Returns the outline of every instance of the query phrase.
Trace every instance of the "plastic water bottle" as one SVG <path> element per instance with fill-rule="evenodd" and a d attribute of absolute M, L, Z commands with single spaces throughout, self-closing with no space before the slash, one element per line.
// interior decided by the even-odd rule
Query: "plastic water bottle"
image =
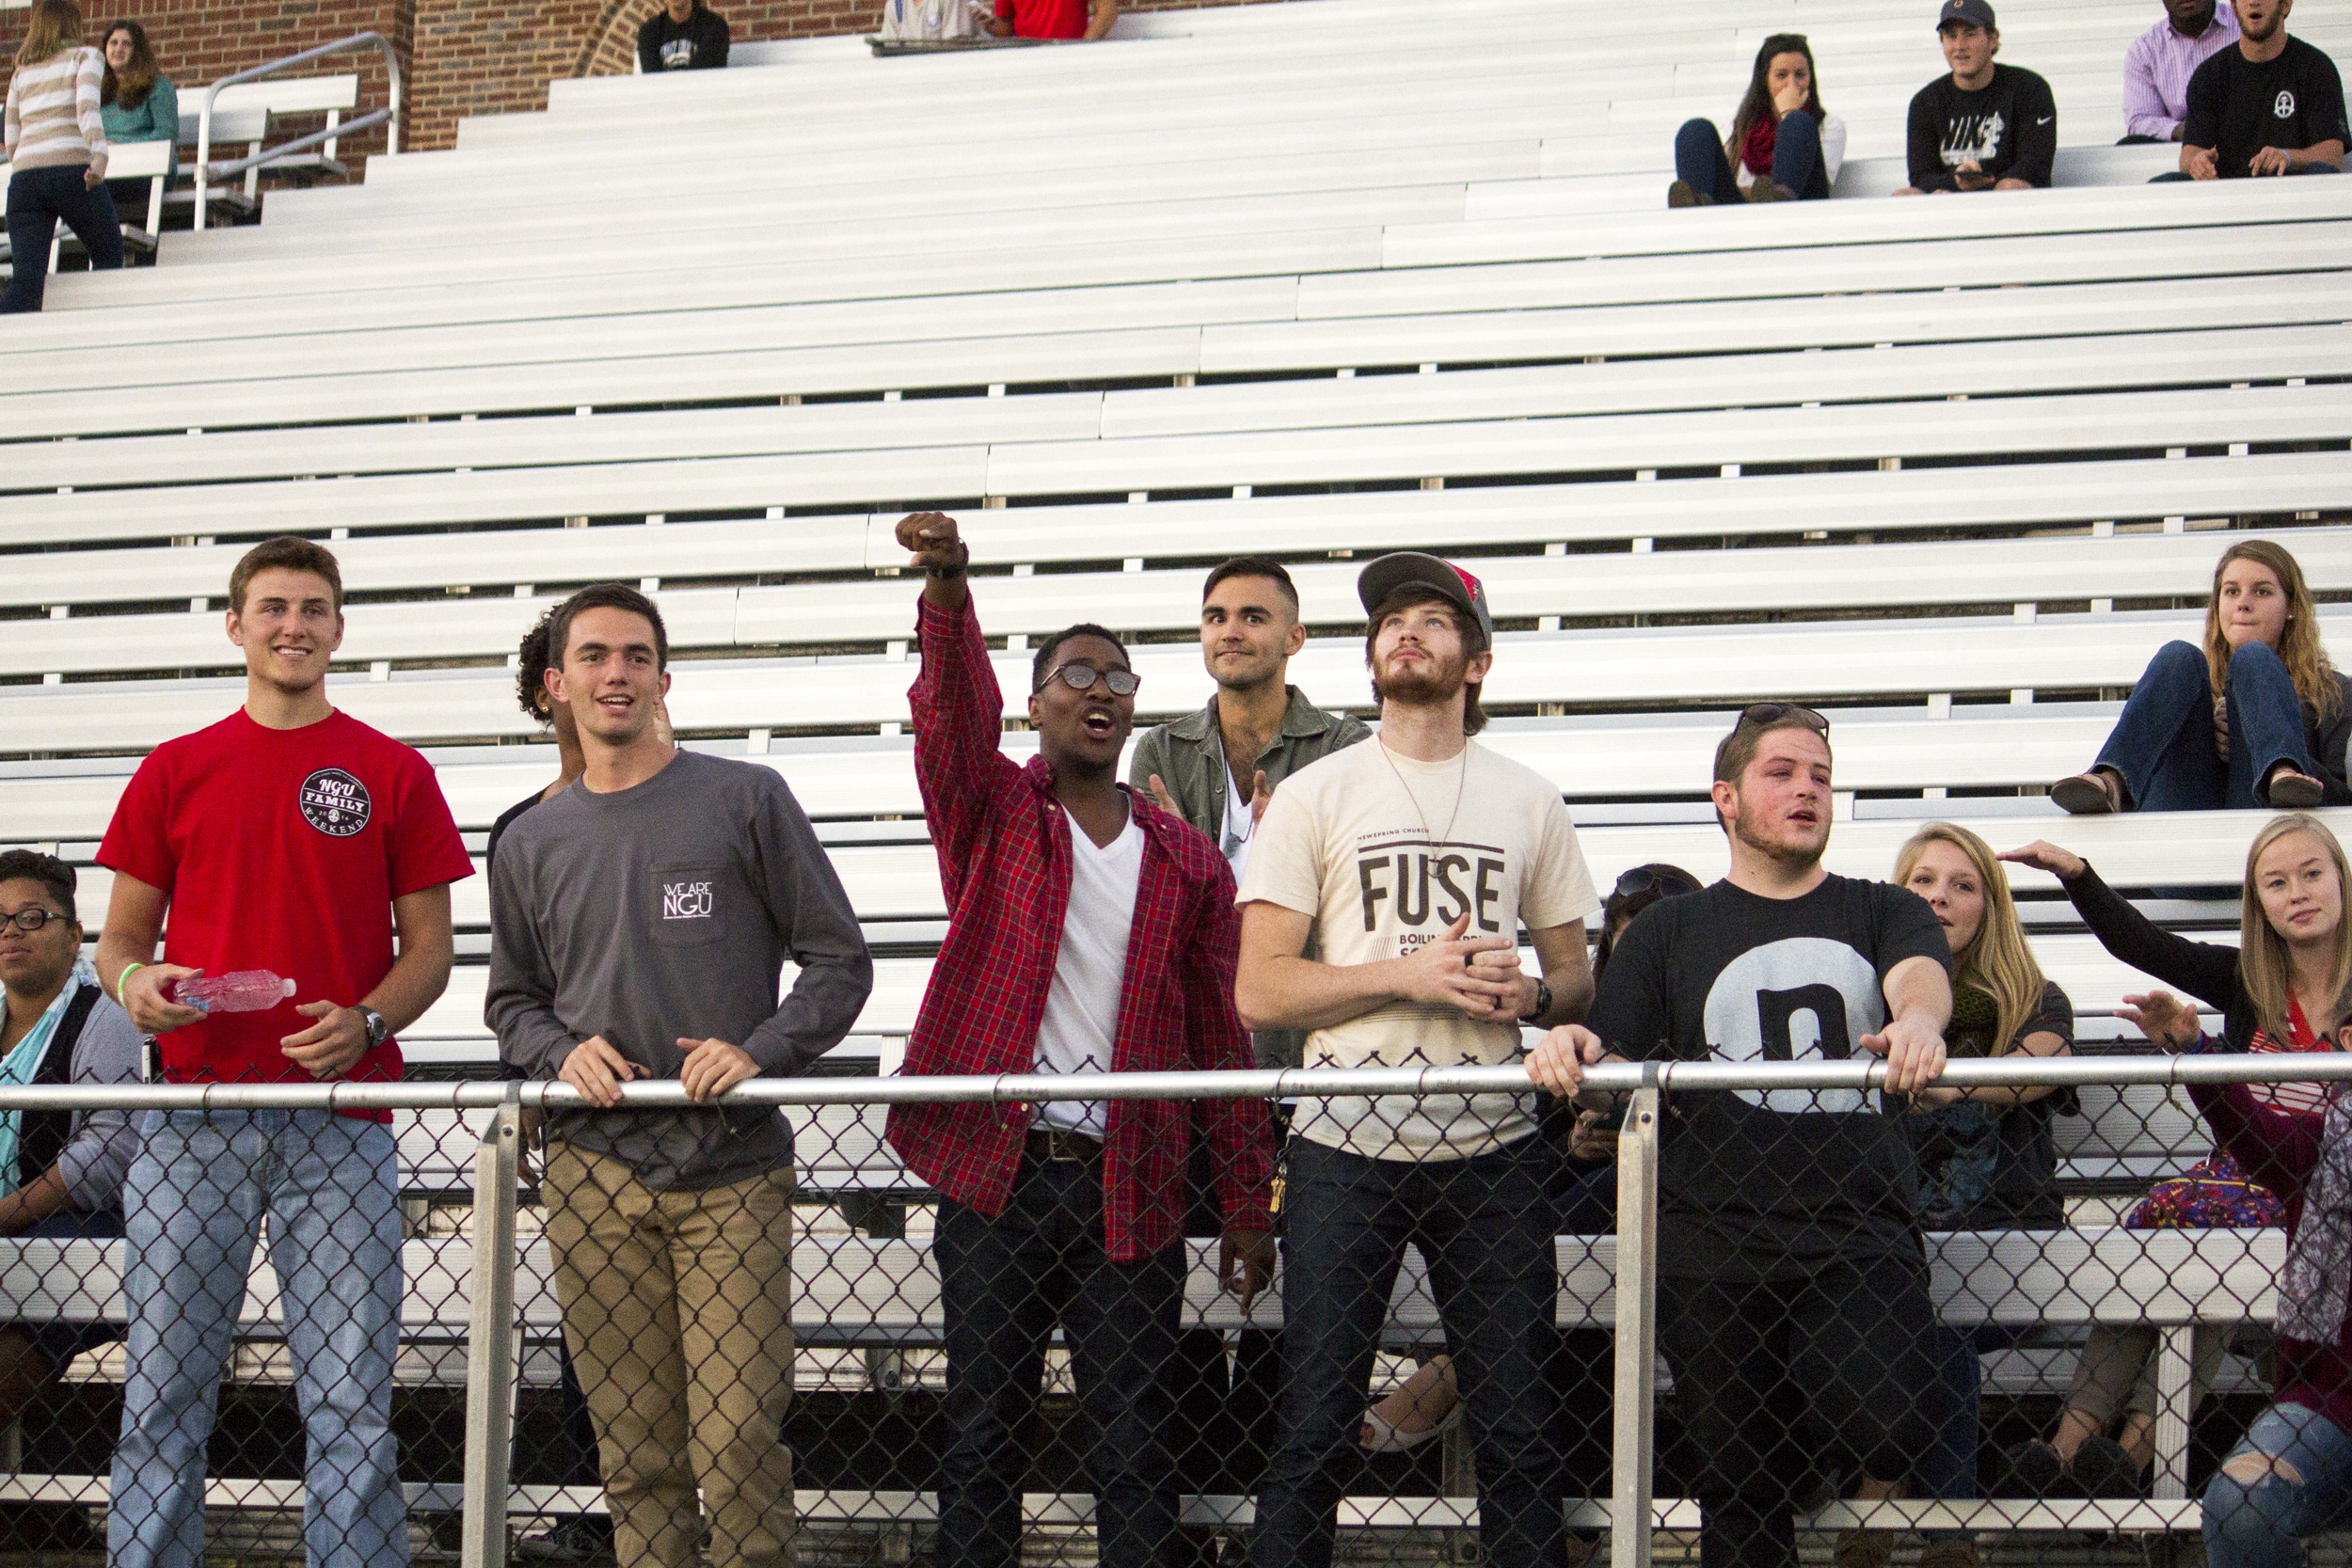
<path fill-rule="evenodd" d="M 183 980 L 177 985 L 174 1001 L 200 1011 L 246 1012 L 268 1010 L 295 993 L 295 982 L 265 970 L 250 970 L 212 976 L 199 976 Z"/>

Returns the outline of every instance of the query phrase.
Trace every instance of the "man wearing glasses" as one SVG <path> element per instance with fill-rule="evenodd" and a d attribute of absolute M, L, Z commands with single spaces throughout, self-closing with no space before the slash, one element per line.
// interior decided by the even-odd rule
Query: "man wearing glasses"
<path fill-rule="evenodd" d="M 1246 1069 L 1253 1063 L 1232 997 L 1237 936 L 1232 878 L 1215 843 L 1117 782 L 1138 683 L 1121 642 L 1099 626 L 1077 626 L 1044 639 L 1035 657 L 1026 712 L 1040 753 L 1024 767 L 999 751 L 1004 705 L 966 585 L 969 551 L 949 516 L 918 513 L 900 521 L 897 537 L 927 576 L 916 620 L 922 670 L 911 692 L 917 777 L 950 911 L 949 927 L 906 1051 L 905 1073 L 976 1074 Z M 1270 1273 L 1272 1139 L 1258 1101 L 895 1104 L 887 1135 L 909 1167 L 940 1192 L 936 1236 L 948 1367 L 937 1560 L 943 1568 L 1016 1568 L 1021 1551 L 1021 1481 L 1049 1336 L 1059 1321 L 1089 1426 L 1102 1562 L 1122 1568 L 1167 1560 L 1177 1532 L 1177 1487 L 1165 1439 L 1172 1414 L 1166 1373 L 1175 1352 L 1188 1259 L 1181 1239 L 1191 1117 L 1200 1118 L 1215 1153 L 1224 1221 L 1223 1279 L 1247 1307 Z"/>
<path fill-rule="evenodd" d="M 1802 1389 L 1820 1436 L 1844 1454 L 1865 1497 L 1892 1496 L 1938 1430 L 1928 1275 L 1915 1212 L 1913 1151 L 1899 1123 L 1861 1088 L 1681 1093 L 1661 1154 L 1658 1232 L 1660 1342 L 1674 1372 L 1701 1503 L 1703 1568 L 1794 1568 L 1791 1495 L 1815 1448 L 1788 1418 L 1786 1388 Z M 1775 702 L 1747 708 L 1717 750 L 1711 796 L 1731 853 L 1727 879 L 1645 911 L 1615 943 L 1585 1027 L 1554 1028 L 1530 1058 L 1531 1075 L 1554 1093 L 1576 1093 L 1584 1065 L 1613 1057 L 1740 1062 L 1887 1058 L 1886 1092 L 1904 1095 L 1941 1075 L 1951 1000 L 1948 944 L 1934 913 L 1909 889 L 1831 875 L 1821 865 L 1834 811 L 1828 720 L 1811 709 Z M 1839 1560 L 1884 1560 L 1883 1546 L 1867 1539 Z"/>

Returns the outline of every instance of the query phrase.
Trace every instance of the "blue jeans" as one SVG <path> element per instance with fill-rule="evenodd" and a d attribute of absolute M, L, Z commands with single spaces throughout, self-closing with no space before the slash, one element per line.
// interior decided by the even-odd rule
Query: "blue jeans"
<path fill-rule="evenodd" d="M 1823 199 L 1831 193 L 1821 158 L 1818 120 L 1809 113 L 1800 109 L 1783 116 L 1776 130 L 1772 179 L 1803 199 Z M 1694 118 L 1680 127 L 1676 139 L 1677 177 L 1723 205 L 1745 200 L 1727 157 L 1722 135 L 1711 120 Z"/>
<path fill-rule="evenodd" d="M 127 1352 L 124 1416 L 112 1475 L 108 1555 L 110 1568 L 198 1568 L 203 1556 L 205 1453 L 262 1222 L 267 1215 L 270 1260 L 280 1284 L 284 1331 L 307 1438 L 305 1538 L 310 1568 L 404 1568 L 409 1560 L 405 1509 L 389 1415 L 403 1289 L 394 1137 L 386 1125 L 314 1111 L 198 1112 L 151 1112 L 125 1183 Z"/>
<path fill-rule="evenodd" d="M 2209 1568 L 2300 1568 L 2303 1538 L 2341 1525 L 2352 1513 L 2352 1436 L 2307 1407 L 2275 1403 L 2255 1420 L 2232 1455 L 2257 1453 L 2292 1465 L 2301 1480 L 2293 1483 L 2273 1473 L 2250 1484 L 2217 1471 L 2202 1497 L 2202 1526 Z"/>
<path fill-rule="evenodd" d="M 86 166 L 23 169 L 12 173 L 8 188 L 7 226 L 11 246 L 12 279 L 0 299 L 0 314 L 40 310 L 52 245 L 57 222 L 64 221 L 83 243 L 94 270 L 119 268 L 123 263 L 123 245 L 113 201 L 103 183 L 92 189 L 85 184 Z"/>
<path fill-rule="evenodd" d="M 1096 1495 L 1101 1562 L 1107 1568 L 1136 1568 L 1172 1560 L 1177 1536 L 1177 1481 L 1166 1440 L 1175 1416 L 1169 1387 L 1186 1268 L 1186 1250 L 1175 1244 L 1133 1264 L 1111 1261 L 1105 1245 L 1102 1165 L 1024 1156 L 1006 1211 L 993 1218 L 946 1198 L 941 1199 L 933 1251 L 940 1269 L 947 1370 L 946 1414 L 950 1439 L 940 1462 L 937 1563 L 943 1568 L 1016 1568 L 1020 1560 L 1022 1481 L 1028 1468 L 1027 1432 L 1041 1393 L 1048 1340 L 1057 1320 L 1071 1355 L 1081 1412 L 1091 1429 L 1089 1466 Z"/>
<path fill-rule="evenodd" d="M 2308 775 L 2325 779 L 2311 754 L 2300 702 L 2281 660 L 2266 644 L 2250 643 L 2233 654 L 2226 676 L 2231 753 L 2225 765 L 2215 746 L 2211 693 L 2204 652 L 2189 642 L 2175 640 L 2160 648 L 2135 687 L 2095 765 L 2115 771 L 2124 783 L 2129 809 L 2147 811 L 2256 809 L 2265 804 L 2257 786 L 2282 762 Z"/>
<path fill-rule="evenodd" d="M 1979 1458 L 1982 1438 L 1982 1354 L 2016 1345 L 2024 1331 L 1993 1325 L 1959 1328 L 1937 1324 L 1932 1346 L 1948 1402 L 1933 1444 L 1919 1458 L 1915 1471 L 1924 1496 L 1940 1498 L 1971 1499 L 1979 1497 Z"/>
<path fill-rule="evenodd" d="M 1549 1180 L 1558 1149 L 1539 1133 L 1494 1153 L 1456 1160 L 1375 1160 L 1295 1137 L 1289 1143 L 1283 1272 L 1284 1379 L 1276 1449 L 1261 1491 L 1250 1553 L 1253 1568 L 1329 1568 L 1344 1478 L 1361 1462 L 1357 1437 L 1395 1277 L 1408 1242 L 1425 1259 L 1476 1455 L 1483 1560 L 1492 1568 L 1556 1567 L 1565 1561 L 1563 1468 L 1551 1390 L 1556 1387 L 1558 1273 Z"/>

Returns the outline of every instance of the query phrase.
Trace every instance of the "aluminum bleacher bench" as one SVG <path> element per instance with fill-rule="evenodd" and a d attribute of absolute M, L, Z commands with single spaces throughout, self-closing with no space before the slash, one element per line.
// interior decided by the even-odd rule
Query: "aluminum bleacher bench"
<path fill-rule="evenodd" d="M 2285 1247 L 2280 1231 L 2134 1231 L 2101 1229 L 1942 1234 L 1930 1237 L 1932 1289 L 1945 1323 L 2084 1326 L 2096 1323 L 2150 1323 L 2164 1330 L 2164 1395 L 2153 1502 L 2104 1505 L 2111 1513 L 2021 1503 L 1897 1504 L 1874 1513 L 1837 1504 L 1813 1521 L 1819 1527 L 1901 1518 L 2034 1529 L 2079 1530 L 2094 1516 L 2134 1532 L 2195 1528 L 2196 1507 L 2184 1501 L 2188 1429 L 2188 1333 L 2196 1324 L 2265 1322 Z M 806 1238 L 794 1245 L 794 1339 L 803 1347 L 919 1348 L 939 1338 L 938 1279 L 923 1243 L 863 1238 Z M 120 1317 L 119 1243 L 0 1241 L 0 1295 L 26 1318 L 91 1321 Z M 471 1248 L 464 1240 L 413 1241 L 405 1246 L 404 1382 L 462 1382 Z M 1561 1237 L 1559 1321 L 1567 1327 L 1613 1323 L 1614 1237 Z M 1266 1291 L 1247 1316 L 1218 1289 L 1214 1243 L 1193 1243 L 1185 1314 L 1189 1325 L 1221 1330 L 1279 1326 L 1279 1290 Z M 527 1378 L 552 1378 L 530 1344 L 548 1342 L 560 1324 L 547 1248 L 535 1242 L 521 1253 L 516 1286 Z M 1400 1273 L 1384 1338 L 1400 1350 L 1438 1343 L 1436 1307 L 1416 1254 Z M 1352 1500 L 1359 1523 L 1425 1527 L 1475 1523 L 1474 1503 L 1414 1498 Z M 893 1522 L 925 1518 L 914 1498 L 803 1494 L 803 1517 Z M 21 1474 L 0 1481 L 0 1497 L 103 1502 L 104 1478 Z M 278 1331 L 275 1275 L 257 1259 L 241 1318 L 241 1338 L 270 1340 Z M 223 1477 L 213 1481 L 207 1501 L 215 1506 L 297 1507 L 301 1494 L 295 1483 L 259 1487 Z M 572 1512 L 602 1506 L 593 1490 L 517 1489 L 510 1513 Z M 1246 1498 L 1194 1498 L 1186 1512 L 1193 1522 L 1246 1522 Z M 1688 1501 L 1660 1499 L 1668 1528 L 1696 1522 Z M 1578 1524 L 1606 1523 L 1605 1502 L 1571 1503 Z M 412 1492 L 412 1508 L 451 1507 L 440 1492 Z"/>
<path fill-rule="evenodd" d="M 2205 533 L 2139 541 L 2127 550 L 2098 537 L 1814 547 L 1540 556 L 1481 562 L 1498 619 L 1592 620 L 1643 614 L 1740 613 L 1765 603 L 1779 612 L 1942 604 L 1974 606 L 2012 601 L 2022 589 L 2051 602 L 2197 596 L 2208 584 L 2214 559 L 2246 534 Z M 902 579 L 751 588 L 671 588 L 660 597 L 672 648 L 825 648 L 884 644 L 906 635 L 908 592 Z M 131 671 L 217 665 L 234 657 L 208 598 L 206 610 L 171 613 L 0 621 L 0 674 Z M 1074 603 L 1130 633 L 1182 633 L 1198 624 L 1200 571 L 1190 567 L 990 579 L 985 623 L 992 633 L 1043 635 L 1064 626 Z M 551 591 L 528 597 L 485 595 L 371 605 L 351 613 L 338 662 L 503 656 L 560 596 Z M 1355 598 L 1356 563 L 1305 564 L 1294 569 L 1309 626 L 1344 626 L 1361 613 Z M 2352 528 L 2296 530 L 2292 545 L 2315 593 L 2352 589 Z M 640 566 L 660 573 L 663 554 L 649 538 Z"/>
<path fill-rule="evenodd" d="M 1659 628 L 1607 628 L 1502 634 L 1486 700 L 1499 707 L 1571 703 L 1590 708 L 1692 707 L 1796 694 L 1811 700 L 1977 697 L 2026 704 L 2033 691 L 2079 692 L 2131 685 L 2164 641 L 2197 637 L 2198 616 L 2164 611 L 1991 617 L 1967 616 Z M 777 728 L 856 730 L 906 723 L 906 691 L 916 672 L 900 646 L 882 652 L 818 659 L 705 660 L 689 665 L 667 700 L 673 722 L 687 735 Z M 213 679 L 0 687 L 0 719 L 9 751 L 56 752 L 142 749 L 198 727 L 234 705 L 241 685 Z M 362 721 L 413 744 L 535 736 L 537 728 L 515 705 L 511 673 L 500 668 L 468 673 L 377 671 L 377 678 L 329 678 L 332 699 Z M 1192 711 L 1209 695 L 1195 642 L 1139 644 L 1133 662 L 1143 682 L 1140 720 Z M 1292 680 L 1327 700 L 1362 688 L 1359 640 L 1313 640 L 1292 663 Z M 998 655 L 1009 716 L 1018 716 L 1028 678 L 1026 651 Z M 2331 636 L 2344 617 L 2322 610 Z"/>

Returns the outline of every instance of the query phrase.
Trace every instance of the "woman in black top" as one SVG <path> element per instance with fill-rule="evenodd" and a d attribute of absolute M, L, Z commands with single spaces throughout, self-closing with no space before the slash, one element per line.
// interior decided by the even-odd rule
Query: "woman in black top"
<path fill-rule="evenodd" d="M 2050 799 L 2077 816 L 2130 810 L 2296 809 L 2352 802 L 2346 773 L 2346 747 L 2352 736 L 2352 684 L 2335 671 L 2321 641 L 2315 604 L 2294 556 L 2269 540 L 2245 540 L 2228 548 L 2216 566 L 2201 649 L 2180 640 L 2164 644 L 2144 672 L 2090 771 L 2054 784 Z"/>
<path fill-rule="evenodd" d="M 2345 883 L 2352 879 L 2341 844 L 2323 822 L 2303 813 L 2278 816 L 2256 835 L 2249 848 L 2241 901 L 2241 942 L 2237 947 L 2196 942 L 2162 929 L 2106 884 L 2081 857 L 2044 840 L 2001 854 L 2000 860 L 2036 866 L 2058 877 L 2084 923 L 2114 958 L 2224 1012 L 2223 1050 L 2237 1053 L 2330 1049 L 2326 1033 L 2337 997 L 2352 975 L 2352 926 L 2343 920 Z M 2164 990 L 2127 997 L 2120 1014 L 2155 1038 L 2193 1010 Z"/>

